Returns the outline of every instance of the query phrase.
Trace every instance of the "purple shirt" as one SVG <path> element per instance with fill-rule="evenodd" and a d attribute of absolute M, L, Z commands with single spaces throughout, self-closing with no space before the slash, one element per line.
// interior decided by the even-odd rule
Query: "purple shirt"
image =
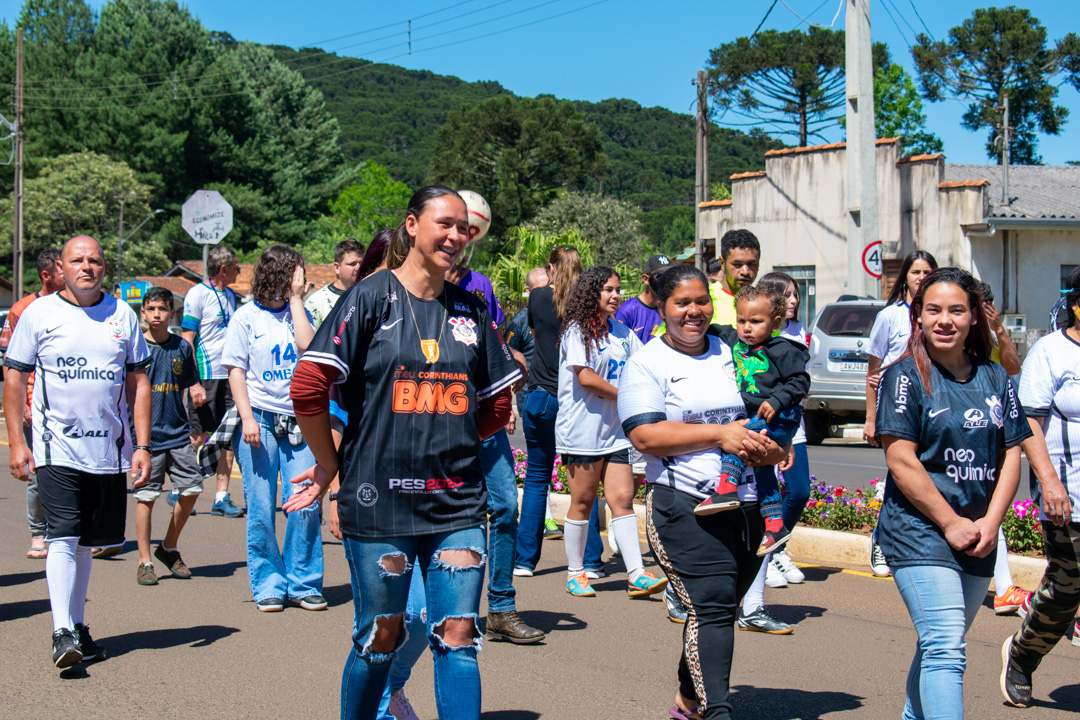
<path fill-rule="evenodd" d="M 636 334 L 643 344 L 647 343 L 651 338 L 651 331 L 662 322 L 658 310 L 647 306 L 636 297 L 624 302 L 618 309 L 614 317 L 622 322 Z"/>
<path fill-rule="evenodd" d="M 469 270 L 458 284 L 461 288 L 476 295 L 486 306 L 490 315 L 497 325 L 502 325 L 505 320 L 505 317 L 496 298 L 491 281 L 484 275 L 474 270 Z"/>

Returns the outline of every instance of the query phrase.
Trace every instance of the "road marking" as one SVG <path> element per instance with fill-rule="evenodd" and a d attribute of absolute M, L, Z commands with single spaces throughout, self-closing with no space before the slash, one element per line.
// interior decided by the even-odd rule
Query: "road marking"
<path fill-rule="evenodd" d="M 829 566 L 818 565 L 800 562 L 794 562 L 798 567 L 809 568 L 820 568 L 837 570 L 839 573 L 871 578 L 881 580 L 893 580 L 892 576 L 881 577 L 869 572 L 855 570 L 842 568 L 836 568 Z"/>

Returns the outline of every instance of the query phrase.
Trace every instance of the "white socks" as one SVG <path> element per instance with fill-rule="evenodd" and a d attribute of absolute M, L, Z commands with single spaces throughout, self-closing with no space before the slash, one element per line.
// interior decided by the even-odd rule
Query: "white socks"
<path fill-rule="evenodd" d="M 92 560 L 90 548 L 78 546 L 78 539 L 63 539 L 50 541 L 49 553 L 46 560 L 46 573 L 54 626 L 54 632 L 61 629 L 73 630 L 75 624 L 83 624 L 86 597 L 91 569 Z"/>
<path fill-rule="evenodd" d="M 609 528 L 609 534 L 615 537 L 617 545 L 620 549 L 624 565 L 630 582 L 635 581 L 644 571 L 638 534 L 639 530 L 636 514 L 627 515 L 612 519 Z"/>
<path fill-rule="evenodd" d="M 227 492 L 216 492 L 215 497 L 215 502 L 219 502 L 223 501 L 228 494 Z"/>
<path fill-rule="evenodd" d="M 573 577 L 581 574 L 584 570 L 583 565 L 589 520 L 572 520 L 567 517 L 564 521 L 564 543 L 567 559 L 567 569 L 568 577 Z"/>
<path fill-rule="evenodd" d="M 770 555 L 764 558 L 758 573 L 751 585 L 744 596 L 742 604 L 743 615 L 750 615 L 764 605 L 764 596 L 766 572 L 772 556 Z"/>
<path fill-rule="evenodd" d="M 999 597 L 1005 594 L 1006 592 L 1013 584 L 1011 572 L 1008 562 L 1008 549 L 1003 531 L 999 527 L 998 540 L 995 559 L 994 575 L 995 595 Z"/>
<path fill-rule="evenodd" d="M 545 520 L 549 520 L 554 519 L 551 512 L 550 491 L 546 497 L 545 508 Z"/>

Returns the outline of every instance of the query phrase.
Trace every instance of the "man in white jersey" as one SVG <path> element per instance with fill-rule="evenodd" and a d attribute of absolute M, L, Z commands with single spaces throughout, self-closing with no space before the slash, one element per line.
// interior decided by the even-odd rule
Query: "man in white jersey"
<path fill-rule="evenodd" d="M 228 286 L 235 282 L 239 272 L 235 254 L 231 249 L 218 245 L 209 250 L 206 271 L 208 280 L 191 288 L 185 296 L 181 335 L 193 348 L 201 386 L 205 391 L 205 403 L 199 403 L 195 392 L 189 393 L 187 410 L 192 431 L 192 441 L 198 451 L 208 436 L 216 430 L 233 403 L 228 381 L 228 373 L 221 361 L 228 324 L 237 307 L 237 295 Z M 211 514 L 229 517 L 243 517 L 244 511 L 233 504 L 228 492 L 233 459 L 231 449 L 221 453 L 216 472 L 216 492 Z"/>
<path fill-rule="evenodd" d="M 100 290 L 106 265 L 99 242 L 88 236 L 75 236 L 64 245 L 60 262 L 66 288 L 28 306 L 12 336 L 5 362 L 7 372 L 4 399 L 12 475 L 25 482 L 36 472 L 50 547 L 46 567 L 53 621 L 53 663 L 62 670 L 82 660 L 104 660 L 106 650 L 92 639 L 83 619 L 91 566 L 91 548 L 123 546 L 126 510 L 126 470 L 131 469 L 136 488 L 146 483 L 151 467 L 150 453 L 151 389 L 145 370 L 151 359 L 136 316 L 129 306 Z M 33 453 L 27 445 L 21 432 L 27 383 L 30 372 L 36 373 L 32 399 Z M 135 432 L 134 440 L 130 437 L 129 409 Z"/>

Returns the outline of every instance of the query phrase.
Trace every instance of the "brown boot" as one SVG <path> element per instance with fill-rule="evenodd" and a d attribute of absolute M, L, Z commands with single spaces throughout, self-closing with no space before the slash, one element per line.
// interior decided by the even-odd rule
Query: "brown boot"
<path fill-rule="evenodd" d="M 505 640 L 518 644 L 530 644 L 538 642 L 544 639 L 546 635 L 543 631 L 529 626 L 524 622 L 516 610 L 512 611 L 489 613 L 487 617 L 487 634 L 498 640 Z"/>

